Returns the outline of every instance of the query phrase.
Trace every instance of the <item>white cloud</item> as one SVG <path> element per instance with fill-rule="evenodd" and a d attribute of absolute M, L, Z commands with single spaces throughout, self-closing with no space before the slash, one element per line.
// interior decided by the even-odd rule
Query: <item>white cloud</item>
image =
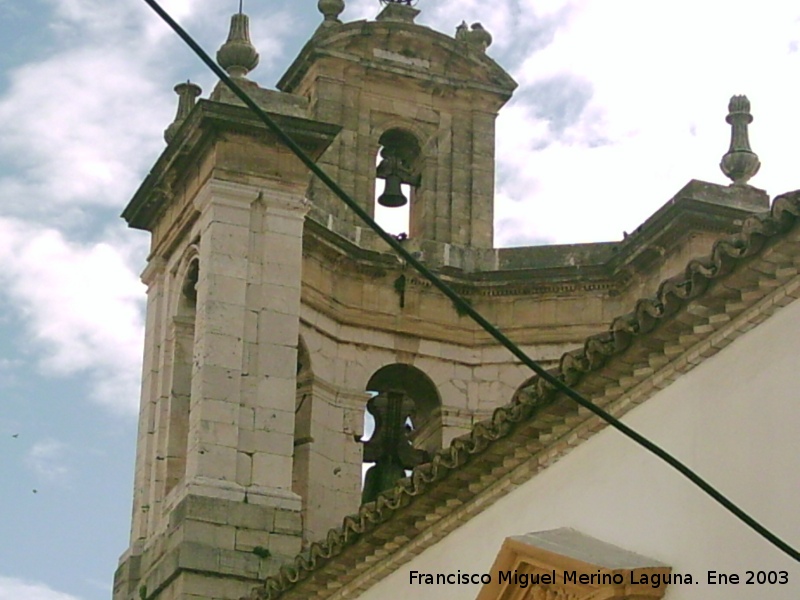
<path fill-rule="evenodd" d="M 63 482 L 69 473 L 69 469 L 66 465 L 66 456 L 68 453 L 68 447 L 62 442 L 52 439 L 48 439 L 36 443 L 32 446 L 27 455 L 25 460 L 27 465 L 31 467 L 38 478 L 42 481 L 50 483 L 59 482 Z"/>
<path fill-rule="evenodd" d="M 279 59 L 286 60 L 282 55 L 286 40 L 292 33 L 297 24 L 292 16 L 286 10 L 276 10 L 270 13 L 252 17 L 250 26 L 251 38 L 260 56 L 259 65 L 253 75 L 254 79 L 259 79 L 259 70 L 263 71 L 275 67 Z M 270 87 L 271 82 L 260 81 L 261 86 Z"/>
<path fill-rule="evenodd" d="M 82 36 L 89 34 L 101 38 L 111 39 L 125 33 L 128 40 L 132 33 L 141 34 L 143 30 L 151 43 L 163 38 L 169 32 L 165 27 L 150 29 L 154 23 L 159 21 L 154 12 L 144 2 L 124 3 L 110 3 L 105 0 L 48 0 L 53 5 L 55 16 L 53 27 L 58 31 L 74 31 Z M 209 0 L 162 0 L 158 3 L 174 18 L 180 22 L 189 20 L 198 13 L 207 16 L 213 9 L 214 3 Z M 156 33 L 156 29 L 161 29 L 161 33 Z"/>
<path fill-rule="evenodd" d="M 40 353 L 42 369 L 53 375 L 89 374 L 93 383 L 93 399 L 119 410 L 132 412 L 137 404 L 143 330 L 142 314 L 143 286 L 127 264 L 124 252 L 106 242 L 83 244 L 69 241 L 55 229 L 38 229 L 7 219 L 0 219 L 0 279 L 9 295 L 23 314 L 33 339 L 33 348 Z"/>
<path fill-rule="evenodd" d="M 520 53 L 528 57 L 512 70 L 521 87 L 498 121 L 498 218 L 501 240 L 522 238 L 566 242 L 620 239 L 623 229 L 634 229 L 693 177 L 727 184 L 717 165 L 729 142 L 729 129 L 724 120 L 728 98 L 735 93 L 749 93 L 756 121 L 751 128 L 753 147 L 765 165 L 753 183 L 777 194 L 797 185 L 785 148 L 800 132 L 800 121 L 793 114 L 800 88 L 794 75 L 800 66 L 800 54 L 791 50 L 798 38 L 800 10 L 790 3 L 765 2 L 758 11 L 719 10 L 718 4 L 677 1 L 664 6 L 627 0 L 573 3 L 562 14 L 566 18 L 543 49 Z"/>
<path fill-rule="evenodd" d="M 12 174 L 0 178 L 0 196 L 5 199 L 5 210 L 19 214 L 42 210 L 65 204 L 101 204 L 119 206 L 135 188 L 141 171 L 158 146 L 159 123 L 169 122 L 169 117 L 164 105 L 142 108 L 141 96 L 159 97 L 159 93 L 138 64 L 127 57 L 124 51 L 98 53 L 96 48 L 81 48 L 20 69 L 12 75 L 9 93 L 0 102 L 0 120 L 5 124 L 0 146 L 0 153 L 15 168 Z"/>
<path fill-rule="evenodd" d="M 162 146 L 161 133 L 173 116 L 176 102 L 170 85 L 164 85 L 164 72 L 175 67 L 172 50 L 181 43 L 142 2 L 120 7 L 101 0 L 50 0 L 53 10 L 51 25 L 57 37 L 56 52 L 21 66 L 9 75 L 9 86 L 0 98 L 0 122 L 4 122 L 4 134 L 0 139 L 0 160 L 5 168 L 0 173 L 0 292 L 13 304 L 8 312 L 22 318 L 31 340 L 21 350 L 34 354 L 42 370 L 52 376 L 85 375 L 91 384 L 91 398 L 118 411 L 134 413 L 138 402 L 143 322 L 143 288 L 130 265 L 142 266 L 145 250 L 142 237 L 130 232 L 120 235 L 121 222 L 107 230 L 96 226 L 102 207 L 121 210 Z M 171 0 L 163 4 L 179 20 L 191 22 L 192 16 L 220 13 L 218 26 L 227 27 L 220 4 L 209 0 Z M 278 48 L 278 36 L 266 46 L 268 53 Z"/>
<path fill-rule="evenodd" d="M 46 211 L 58 207 L 59 228 L 64 226 L 62 211 L 78 206 L 89 209 L 98 205 L 121 207 L 131 195 L 163 144 L 161 134 L 173 117 L 177 100 L 165 78 L 186 60 L 205 77 L 207 73 L 172 32 L 144 3 L 120 5 L 99 0 L 51 0 L 55 13 L 52 25 L 58 34 L 59 46 L 46 58 L 28 62 L 10 73 L 9 88 L 0 99 L 0 122 L 5 123 L 0 143 L 0 160 L 12 168 L 0 177 L 0 195 L 3 213 L 17 215 L 36 214 L 38 218 L 53 218 Z M 212 24 L 218 43 L 224 40 L 229 10 L 210 0 L 175 0 L 163 3 L 176 19 L 190 26 L 197 15 L 203 15 L 202 26 L 196 28 L 201 36 Z M 254 28 L 262 32 L 259 44 L 264 64 L 269 65 L 280 51 L 283 40 L 292 28 L 287 12 L 274 13 L 269 20 L 254 20 Z M 77 216 L 68 213 L 67 226 Z"/>
<path fill-rule="evenodd" d="M 10 312 L 22 316 L 32 341 L 23 349 L 35 355 L 42 370 L 52 376 L 88 375 L 93 400 L 126 413 L 135 413 L 138 402 L 143 326 L 143 288 L 130 265 L 142 266 L 145 251 L 141 237 L 129 231 L 120 237 L 121 223 L 110 232 L 85 231 L 102 207 L 122 209 L 163 144 L 161 134 L 174 114 L 176 99 L 164 81 L 165 72 L 174 69 L 174 50 L 191 54 L 155 14 L 142 3 L 120 6 L 100 0 L 49 0 L 53 8 L 52 26 L 61 47 L 49 57 L 23 65 L 10 74 L 9 88 L 0 98 L 0 120 L 5 126 L 0 142 L 0 159 L 6 167 L 0 175 L 0 276 L 3 294 L 14 304 Z M 191 25 L 193 17 L 204 16 L 198 27 L 201 36 L 212 28 L 218 43 L 223 41 L 231 8 L 209 0 L 171 0 L 162 4 L 179 21 Z M 253 36 L 257 41 L 264 65 L 269 66 L 280 52 L 283 39 L 290 33 L 292 21 L 285 10 L 253 21 Z"/>
<path fill-rule="evenodd" d="M 34 582 L 13 578 L 0 576 L 0 600 L 80 600 L 75 596 L 57 591 L 42 583 Z"/>
<path fill-rule="evenodd" d="M 5 388 L 12 388 L 19 384 L 19 378 L 17 374 L 18 369 L 22 366 L 23 361 L 16 359 L 12 359 L 0 357 L 0 389 Z"/>

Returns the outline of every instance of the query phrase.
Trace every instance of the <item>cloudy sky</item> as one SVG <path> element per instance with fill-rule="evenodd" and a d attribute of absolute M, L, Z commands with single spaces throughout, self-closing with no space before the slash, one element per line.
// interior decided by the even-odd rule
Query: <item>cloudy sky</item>
<path fill-rule="evenodd" d="M 0 600 L 108 600 L 115 563 L 127 544 L 143 320 L 143 289 L 137 277 L 144 263 L 147 236 L 125 228 L 118 215 L 163 147 L 162 131 L 175 113 L 174 83 L 190 78 L 209 91 L 215 81 L 140 0 L 0 0 L 0 474 Z M 800 186 L 793 140 L 800 138 L 800 8 L 795 1 L 762 0 L 754 11 L 750 4 L 707 0 L 676 0 L 661 3 L 619 0 L 420 0 L 420 22 L 450 34 L 461 20 L 482 22 L 495 38 L 489 52 L 521 85 L 498 122 L 497 232 L 501 245 L 612 240 L 634 228 L 692 178 L 726 183 L 717 166 L 730 138 L 724 117 L 730 95 L 745 92 L 753 103 L 752 143 L 763 165 L 753 183 L 774 195 Z M 262 63 L 252 78 L 271 88 L 320 20 L 315 0 L 245 0 Z M 164 5 L 211 51 L 223 41 L 236 0 L 164 0 Z M 349 0 L 343 19 L 372 18 L 378 11 L 378 0 Z"/>

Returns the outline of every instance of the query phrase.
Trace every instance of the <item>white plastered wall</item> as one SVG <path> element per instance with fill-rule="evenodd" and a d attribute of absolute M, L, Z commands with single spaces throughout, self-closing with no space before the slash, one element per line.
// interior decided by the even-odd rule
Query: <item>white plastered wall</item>
<path fill-rule="evenodd" d="M 409 571 L 487 573 L 505 537 L 566 526 L 670 565 L 675 573 L 690 573 L 703 583 L 670 587 L 666 600 L 797 600 L 800 596 L 800 566 L 753 532 L 670 468 L 611 429 L 606 429 L 393 573 L 359 597 L 363 600 L 398 598 L 412 592 L 415 598 L 443 600 L 475 598 L 480 586 L 409 586 Z M 800 338 L 800 302 L 793 303 L 746 334 L 628 414 L 623 420 L 681 459 L 756 518 L 795 547 L 800 547 Z M 746 570 L 788 571 L 788 585 L 707 585 L 707 571 L 745 574 Z"/>

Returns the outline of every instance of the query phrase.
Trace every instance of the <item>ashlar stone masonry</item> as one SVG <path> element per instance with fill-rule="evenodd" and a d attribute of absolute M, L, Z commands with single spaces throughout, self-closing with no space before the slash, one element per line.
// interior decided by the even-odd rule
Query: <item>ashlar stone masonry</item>
<path fill-rule="evenodd" d="M 114 600 L 237 600 L 360 506 L 365 408 L 370 395 L 400 391 L 416 406 L 405 433 L 415 448 L 433 453 L 512 398 L 531 376 L 499 346 L 393 255 L 220 83 L 205 100 L 196 85 L 181 84 L 178 115 L 167 131 L 168 145 L 122 215 L 132 227 L 152 232 L 152 245 L 143 277 L 148 289 L 145 350 L 130 543 L 115 576 Z M 341 0 L 319 2 L 325 19 L 272 91 L 246 78 L 259 57 L 249 38 L 246 15 L 236 14 L 218 62 L 371 215 L 375 208 L 376 161 L 381 150 L 391 146 L 403 162 L 410 198 L 409 248 L 467 297 L 471 303 L 537 359 L 548 365 L 625 309 L 747 215 L 768 207 L 765 193 L 745 185 L 727 187 L 693 181 L 622 242 L 504 249 L 493 248 L 494 119 L 517 85 L 485 52 L 492 38 L 481 26 L 460 26 L 453 37 L 416 24 L 417 9 L 392 2 L 374 21 L 340 22 Z"/>

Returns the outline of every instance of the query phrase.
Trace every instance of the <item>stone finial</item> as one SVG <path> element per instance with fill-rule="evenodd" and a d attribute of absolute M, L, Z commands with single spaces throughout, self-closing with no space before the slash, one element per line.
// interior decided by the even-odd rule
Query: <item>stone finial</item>
<path fill-rule="evenodd" d="M 733 181 L 733 185 L 747 185 L 748 180 L 756 174 L 761 166 L 757 155 L 750 148 L 748 132 L 748 125 L 752 122 L 753 118 L 750 112 L 750 103 L 745 95 L 731 97 L 729 104 L 729 113 L 726 118 L 726 122 L 732 125 L 731 143 L 728 152 L 723 156 L 720 167 L 724 174 Z"/>
<path fill-rule="evenodd" d="M 471 25 L 471 31 L 466 33 L 465 40 L 471 45 L 485 52 L 488 47 L 492 44 L 493 39 L 490 33 L 483 27 L 481 23 L 477 22 Z"/>
<path fill-rule="evenodd" d="M 241 12 L 231 16 L 231 24 L 228 39 L 220 48 L 217 53 L 217 63 L 226 70 L 231 77 L 238 78 L 243 78 L 259 64 L 259 55 L 250 40 L 249 29 L 249 17 Z"/>
<path fill-rule="evenodd" d="M 170 143 L 174 137 L 182 123 L 187 118 L 195 104 L 196 99 L 202 92 L 201 87 L 188 81 L 185 83 L 181 83 L 175 86 L 174 90 L 179 97 L 179 103 L 175 119 L 164 131 L 165 142 Z"/>
<path fill-rule="evenodd" d="M 478 49 L 483 52 L 492 44 L 493 39 L 490 33 L 478 22 L 472 24 L 471 28 L 467 26 L 467 22 L 463 21 L 456 29 L 455 39 L 465 43 Z"/>
<path fill-rule="evenodd" d="M 413 7 L 411 0 L 379 0 L 384 7 L 375 20 L 382 21 L 413 23 L 416 17 L 419 15 L 420 11 Z"/>
<path fill-rule="evenodd" d="M 327 26 L 341 23 L 339 16 L 343 11 L 345 7 L 345 3 L 344 0 L 319 0 L 318 5 L 318 9 L 324 16 L 324 20 L 323 25 Z"/>
<path fill-rule="evenodd" d="M 459 41 L 467 41 L 469 34 L 469 28 L 466 21 L 462 21 L 460 25 L 457 26 L 456 30 L 455 39 Z"/>

